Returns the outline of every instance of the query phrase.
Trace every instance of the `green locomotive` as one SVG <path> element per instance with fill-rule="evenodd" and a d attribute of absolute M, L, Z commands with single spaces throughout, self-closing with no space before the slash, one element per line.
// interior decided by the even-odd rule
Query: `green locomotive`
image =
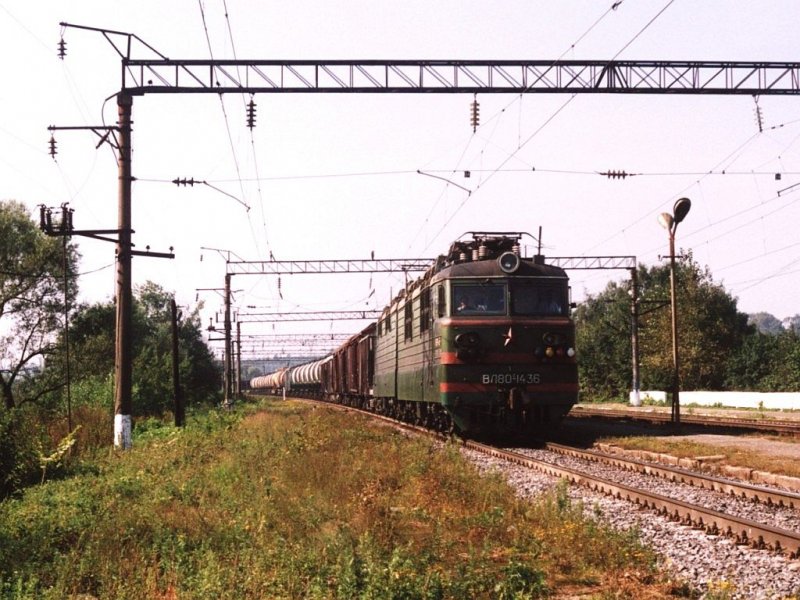
<path fill-rule="evenodd" d="M 570 316 L 568 275 L 559 267 L 545 264 L 543 255 L 524 259 L 520 252 L 521 233 L 472 232 L 470 241 L 456 241 L 421 278 L 407 285 L 383 312 L 379 320 L 352 337 L 329 356 L 308 364 L 290 368 L 287 373 L 272 374 L 251 380 L 252 389 L 275 393 L 284 390 L 370 410 L 435 429 L 474 438 L 525 439 L 556 426 L 577 401 L 578 387 L 574 324 Z"/>
<path fill-rule="evenodd" d="M 545 264 L 543 257 L 521 258 L 519 244 L 522 234 L 498 234 L 473 232 L 471 240 L 454 242 L 446 256 L 440 256 L 432 268 L 395 298 L 377 323 L 374 346 L 374 384 L 370 403 L 376 410 L 445 430 L 453 430 L 469 437 L 514 437 L 542 431 L 559 422 L 577 400 L 578 388 L 574 324 L 570 317 L 569 280 L 563 269 Z"/>

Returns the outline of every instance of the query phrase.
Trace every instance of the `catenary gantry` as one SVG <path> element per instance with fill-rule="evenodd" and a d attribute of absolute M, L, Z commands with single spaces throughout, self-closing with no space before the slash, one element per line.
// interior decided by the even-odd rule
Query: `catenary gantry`
<path fill-rule="evenodd" d="M 163 59 L 123 59 L 123 92 L 133 95 L 156 93 L 424 93 L 601 93 L 777 95 L 800 93 L 800 62 L 668 61 L 630 60 L 284 60 L 174 60 Z"/>

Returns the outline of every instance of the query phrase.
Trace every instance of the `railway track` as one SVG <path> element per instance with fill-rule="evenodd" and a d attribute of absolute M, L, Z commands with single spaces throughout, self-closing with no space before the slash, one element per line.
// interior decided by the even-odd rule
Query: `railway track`
<path fill-rule="evenodd" d="M 553 477 L 562 478 L 572 483 L 615 498 L 627 501 L 643 509 L 649 509 L 666 518 L 697 529 L 701 529 L 712 535 L 729 537 L 738 544 L 780 552 L 790 558 L 800 558 L 800 526 L 795 530 L 780 527 L 734 514 L 726 513 L 701 504 L 676 498 L 593 474 L 586 469 L 554 464 L 553 460 L 544 460 L 518 450 L 501 448 L 470 440 L 459 440 L 463 447 L 509 463 L 525 467 Z M 673 483 L 689 485 L 751 502 L 758 502 L 770 507 L 783 507 L 800 511 L 800 494 L 733 481 L 683 469 L 649 463 L 557 444 L 547 444 L 544 449 L 551 453 L 576 458 L 589 463 L 601 463 L 627 471 L 635 471 Z M 441 440 L 453 439 L 426 429 L 356 408 L 321 402 L 325 405 L 366 414 L 401 429 Z"/>
<path fill-rule="evenodd" d="M 800 511 L 800 494 L 773 488 L 749 484 L 681 468 L 656 464 L 592 450 L 586 450 L 548 442 L 544 448 L 556 453 L 595 462 L 599 462 L 623 469 L 661 478 L 672 482 L 681 483 L 772 506 L 783 506 Z"/>
<path fill-rule="evenodd" d="M 800 436 L 800 421 L 794 420 L 780 420 L 767 418 L 757 419 L 703 415 L 693 415 L 681 414 L 681 424 L 712 428 L 723 428 L 784 434 L 785 435 Z M 623 420 L 638 421 L 656 424 L 671 424 L 671 415 L 665 412 L 655 412 L 631 411 L 616 409 L 596 409 L 576 406 L 567 414 L 567 419 L 587 419 L 592 418 L 612 420 Z"/>
<path fill-rule="evenodd" d="M 561 466 L 512 450 L 498 448 L 471 441 L 464 441 L 465 447 L 507 461 L 530 468 L 554 477 L 562 478 L 600 493 L 630 502 L 642 508 L 650 509 L 667 518 L 703 530 L 712 535 L 723 535 L 731 538 L 739 544 L 746 544 L 759 549 L 768 549 L 783 553 L 792 558 L 800 557 L 800 532 L 781 528 L 735 515 L 724 513 L 698 504 L 677 499 L 591 474 L 584 470 Z M 752 489 L 746 492 L 739 486 L 730 482 L 719 481 L 713 484 L 720 489 L 729 486 L 725 493 L 755 493 Z M 795 495 L 790 499 L 784 497 L 783 502 L 792 502 L 796 506 L 800 498 Z M 557 450 L 561 453 L 574 450 L 563 447 Z M 684 474 L 670 474 L 676 477 L 688 477 Z"/>

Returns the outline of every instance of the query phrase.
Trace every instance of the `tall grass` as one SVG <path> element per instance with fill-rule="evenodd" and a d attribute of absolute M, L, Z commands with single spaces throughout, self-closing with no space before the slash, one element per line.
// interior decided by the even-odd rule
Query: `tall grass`
<path fill-rule="evenodd" d="M 13 494 L 19 494 L 26 486 L 41 482 L 43 467 L 47 462 L 46 475 L 49 479 L 69 476 L 84 467 L 84 458 L 91 458 L 98 449 L 110 447 L 112 439 L 112 413 L 110 409 L 92 405 L 76 405 L 72 411 L 71 431 L 66 414 L 31 404 L 27 404 L 12 410 L 0 410 L 0 500 Z M 69 451 L 63 452 L 66 442 L 70 442 Z M 51 460 L 58 455 L 58 461 Z"/>
<path fill-rule="evenodd" d="M 127 453 L 107 453 L 96 461 L 94 470 L 32 488 L 0 505 L 0 598 L 122 598 L 537 598 L 577 591 L 601 597 L 659 597 L 665 588 L 654 583 L 654 559 L 631 537 L 611 532 L 586 519 L 561 489 L 533 504 L 518 499 L 499 477 L 481 477 L 454 447 L 441 449 L 351 415 L 277 402 L 243 419 L 226 412 L 194 416 L 185 431 L 150 426 Z"/>

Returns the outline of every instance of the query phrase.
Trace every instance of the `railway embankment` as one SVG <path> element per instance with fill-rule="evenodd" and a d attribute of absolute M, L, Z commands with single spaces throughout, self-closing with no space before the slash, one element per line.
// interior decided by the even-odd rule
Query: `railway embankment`
<path fill-rule="evenodd" d="M 659 452 L 626 447 L 623 445 L 601 442 L 594 445 L 601 451 L 649 462 L 714 473 L 727 477 L 762 485 L 774 486 L 800 493 L 800 477 L 792 476 L 741 465 L 727 464 L 727 454 L 719 454 L 684 456 L 667 452 Z M 731 436 L 699 434 L 682 437 L 696 444 L 706 444 L 720 448 L 724 451 L 734 448 L 747 449 L 762 455 L 760 464 L 766 456 L 776 456 L 771 451 L 779 453 L 784 450 L 786 456 L 798 456 L 795 460 L 800 459 L 800 444 L 782 442 L 760 438 L 739 438 Z M 679 443 L 676 438 L 669 438 L 672 444 Z"/>
<path fill-rule="evenodd" d="M 610 418 L 570 419 L 559 433 L 563 438 L 607 452 L 649 462 L 708 472 L 761 485 L 776 486 L 800 493 L 800 415 L 799 411 L 769 410 L 751 410 L 686 406 L 682 413 L 685 417 L 681 425 L 677 426 L 651 417 L 669 417 L 669 407 L 630 407 L 620 404 L 607 405 L 587 404 L 578 407 L 579 412 L 583 407 L 596 413 L 607 412 Z M 779 422 L 789 427 L 778 434 L 766 427 L 764 431 L 753 429 L 737 429 L 734 425 L 716 426 L 712 424 L 704 425 L 688 419 L 706 419 L 711 423 L 720 420 L 747 423 L 749 427 L 757 427 L 753 423 L 771 424 Z M 798 429 L 795 434 L 791 428 L 794 423 Z"/>
<path fill-rule="evenodd" d="M 0 596 L 18 598 L 274 598 L 435 597 L 440 598 L 587 597 L 673 597 L 677 585 L 660 577 L 653 554 L 634 537 L 596 523 L 567 498 L 565 490 L 550 492 L 533 503 L 519 499 L 498 477 L 481 477 L 452 444 L 444 446 L 372 423 L 360 415 L 291 402 L 269 401 L 258 409 L 214 412 L 204 416 L 192 415 L 183 431 L 167 425 L 134 435 L 134 449 L 124 453 L 97 453 L 69 475 L 30 488 L 0 504 Z"/>

